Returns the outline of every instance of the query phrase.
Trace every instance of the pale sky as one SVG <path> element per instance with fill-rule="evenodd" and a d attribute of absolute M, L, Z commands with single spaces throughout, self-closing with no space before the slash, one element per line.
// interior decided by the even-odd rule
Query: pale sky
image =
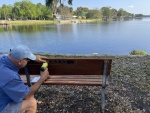
<path fill-rule="evenodd" d="M 73 4 L 72 6 L 74 10 L 78 7 L 82 6 L 83 7 L 88 7 L 90 9 L 98 8 L 99 9 L 103 7 L 109 7 L 114 8 L 118 10 L 118 9 L 122 8 L 126 11 L 130 13 L 138 14 L 140 13 L 146 15 L 150 15 L 150 0 L 73 0 Z M 8 4 L 12 5 L 17 1 L 23 1 L 21 0 L 0 0 L 0 6 L 2 6 L 4 4 L 8 5 Z M 37 3 L 42 3 L 43 5 L 45 4 L 45 0 L 31 0 L 31 2 L 36 4 Z M 65 1 L 65 5 L 67 5 L 67 4 Z M 68 0 L 63 0 L 66 1 L 67 1 Z"/>

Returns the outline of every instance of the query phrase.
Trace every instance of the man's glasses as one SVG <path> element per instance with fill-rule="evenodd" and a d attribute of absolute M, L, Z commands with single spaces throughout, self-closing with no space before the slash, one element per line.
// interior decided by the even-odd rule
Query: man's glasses
<path fill-rule="evenodd" d="M 28 58 L 24 58 L 24 60 L 29 61 L 31 60 Z"/>

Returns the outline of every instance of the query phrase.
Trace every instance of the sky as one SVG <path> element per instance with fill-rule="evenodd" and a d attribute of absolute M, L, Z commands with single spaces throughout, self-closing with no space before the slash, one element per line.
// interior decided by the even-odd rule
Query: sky
<path fill-rule="evenodd" d="M 122 8 L 126 11 L 130 13 L 137 14 L 139 14 L 150 15 L 150 0 L 73 0 L 73 4 L 72 6 L 75 11 L 76 9 L 76 8 L 81 6 L 84 7 L 88 7 L 89 9 L 93 9 L 97 8 L 99 9 L 103 7 L 109 7 L 114 8 L 118 10 L 118 9 Z M 8 4 L 12 5 L 16 2 L 19 1 L 23 1 L 21 0 L 0 0 L 0 6 L 2 6 L 3 4 L 10 5 Z M 42 3 L 43 5 L 45 4 L 45 0 L 30 0 L 31 2 L 35 4 L 38 3 Z M 64 4 L 67 5 L 67 0 L 64 0 Z"/>

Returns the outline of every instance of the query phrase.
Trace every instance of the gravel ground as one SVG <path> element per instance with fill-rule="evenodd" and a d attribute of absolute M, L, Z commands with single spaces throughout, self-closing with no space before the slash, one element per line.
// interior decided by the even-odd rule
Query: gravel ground
<path fill-rule="evenodd" d="M 108 87 L 106 89 L 106 105 L 105 109 L 106 113 L 150 113 L 150 60 L 150 56 L 148 55 L 146 56 L 91 56 L 94 57 L 105 57 L 112 58 L 113 60 L 112 66 L 111 75 L 108 79 L 110 83 Z M 50 86 L 42 86 L 36 94 L 35 97 L 37 98 L 38 102 L 38 113 L 100 113 L 101 95 L 101 87 L 97 86 L 69 86 L 54 85 Z M 63 57 L 61 56 L 54 56 L 57 57 Z M 87 57 L 85 56 L 78 56 L 81 57 Z"/>

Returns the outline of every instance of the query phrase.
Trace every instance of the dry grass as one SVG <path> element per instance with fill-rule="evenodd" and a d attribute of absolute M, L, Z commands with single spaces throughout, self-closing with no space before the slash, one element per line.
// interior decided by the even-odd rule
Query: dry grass
<path fill-rule="evenodd" d="M 16 21 L 7 21 L 6 23 L 10 24 L 11 25 L 30 25 L 43 24 L 53 24 L 58 21 L 46 20 L 18 20 Z"/>

